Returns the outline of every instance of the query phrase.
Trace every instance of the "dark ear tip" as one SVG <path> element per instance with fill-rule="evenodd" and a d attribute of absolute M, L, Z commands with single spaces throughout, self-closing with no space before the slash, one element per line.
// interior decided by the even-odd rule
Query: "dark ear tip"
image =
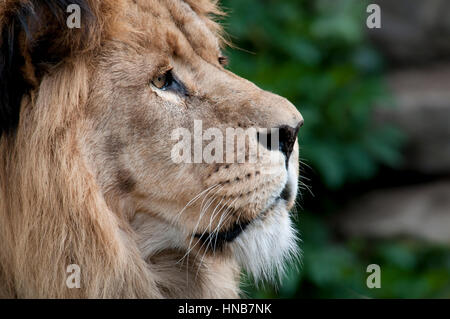
<path fill-rule="evenodd" d="M 60 30 L 66 30 L 67 7 L 72 4 L 80 5 L 85 26 L 90 27 L 96 22 L 96 17 L 91 9 L 91 4 L 99 0 L 18 0 L 0 3 L 0 135 L 9 133 L 15 130 L 19 122 L 20 106 L 23 96 L 28 93 L 32 86 L 22 73 L 22 68 L 25 62 L 23 49 L 34 47 L 29 53 L 33 64 L 37 65 L 41 62 L 48 64 L 57 63 L 66 53 L 71 51 L 72 47 L 64 48 L 54 46 L 58 37 L 65 35 L 46 34 L 43 41 L 39 40 L 39 46 L 32 45 L 35 41 L 34 37 L 38 30 L 41 37 L 42 29 L 51 23 L 65 24 Z M 89 30 L 80 29 L 79 34 L 90 34 Z M 82 46 L 77 40 L 73 39 L 72 46 Z M 89 45 L 90 39 L 85 37 L 82 44 Z M 36 75 L 41 71 L 35 70 Z M 19 44 L 19 41 L 27 41 Z M 39 21 L 44 18 L 46 21 Z M 46 20 L 51 19 L 52 23 Z M 70 41 L 66 44 L 70 46 Z"/>
<path fill-rule="evenodd" d="M 2 62 L 0 69 L 0 134 L 9 132 L 17 125 L 19 117 L 21 99 L 27 86 L 23 77 L 20 71 L 24 61 L 19 49 L 18 38 L 20 28 L 17 25 L 18 19 L 14 17 L 6 27 L 4 25 L 1 31 L 0 61 Z"/>

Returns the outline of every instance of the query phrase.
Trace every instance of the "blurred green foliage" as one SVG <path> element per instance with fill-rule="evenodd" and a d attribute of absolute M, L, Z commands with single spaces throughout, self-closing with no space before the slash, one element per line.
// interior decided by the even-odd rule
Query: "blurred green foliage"
<path fill-rule="evenodd" d="M 374 124 L 371 115 L 377 105 L 393 105 L 383 83 L 383 64 L 378 54 L 365 40 L 366 1 L 351 0 L 221 0 L 222 7 L 230 14 L 223 23 L 235 47 L 227 50 L 230 61 L 230 69 L 239 75 L 248 79 L 265 89 L 284 96 L 296 105 L 306 120 L 299 136 L 301 158 L 319 177 L 324 188 L 333 191 L 347 184 L 374 177 L 380 165 L 394 167 L 402 161 L 399 150 L 404 139 L 401 133 L 392 127 Z M 276 289 L 268 284 L 265 288 L 256 289 L 250 282 L 243 285 L 243 290 L 253 297 L 323 297 L 346 298 L 383 297 L 387 298 L 450 297 L 449 271 L 450 267 L 450 252 L 443 247 L 433 247 L 406 241 L 380 242 L 373 243 L 363 240 L 338 241 L 323 215 L 339 208 L 334 207 L 325 212 L 301 212 L 298 224 L 302 239 L 301 245 L 303 252 L 302 265 L 292 265 L 286 280 Z M 366 266 L 372 263 L 379 263 L 382 269 L 382 289 L 368 289 L 366 285 Z"/>

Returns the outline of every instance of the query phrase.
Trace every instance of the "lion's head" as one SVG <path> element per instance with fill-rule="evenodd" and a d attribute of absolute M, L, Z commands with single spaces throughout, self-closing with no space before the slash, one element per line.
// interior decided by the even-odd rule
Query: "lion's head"
<path fill-rule="evenodd" d="M 295 237 L 289 215 L 296 197 L 298 174 L 298 146 L 296 137 L 303 120 L 296 108 L 284 98 L 263 90 L 227 70 L 221 50 L 222 44 L 221 29 L 210 17 L 221 14 L 214 2 L 207 0 L 146 0 L 62 1 L 8 0 L 0 5 L 1 28 L 0 177 L 0 238 L 4 244 L 0 248 L 0 295 L 24 297 L 234 297 L 238 295 L 239 270 L 244 268 L 256 278 L 270 278 L 280 273 L 285 259 L 295 253 Z M 71 264 L 79 265 L 81 272 L 81 289 L 70 289 L 66 283 L 66 267 Z M 68 28 L 66 21 L 72 11 L 65 10 L 70 3 L 82 14 L 80 28 Z M 249 161 L 253 147 L 257 147 L 257 161 Z M 230 144 L 226 139 L 233 129 L 236 137 Z M 174 155 L 183 153 L 183 160 L 174 160 Z M 214 140 L 219 141 L 213 150 L 209 142 Z M 191 132 L 191 140 L 179 132 Z M 275 133 L 277 143 L 269 142 Z M 207 154 L 215 160 L 204 159 Z"/>

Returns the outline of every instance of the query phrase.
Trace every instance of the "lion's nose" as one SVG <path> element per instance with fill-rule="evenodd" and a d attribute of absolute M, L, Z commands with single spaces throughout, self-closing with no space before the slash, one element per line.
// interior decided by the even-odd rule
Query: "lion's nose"
<path fill-rule="evenodd" d="M 303 124 L 303 118 L 298 124 L 296 127 L 293 127 L 286 125 L 279 127 L 279 149 L 286 157 L 286 161 L 290 160 L 289 159 L 295 144 L 298 133 L 300 128 Z"/>
<path fill-rule="evenodd" d="M 285 155 L 287 164 L 295 144 L 298 133 L 300 128 L 303 124 L 303 119 L 301 119 L 299 123 L 294 127 L 287 125 L 282 125 L 274 129 L 269 130 L 267 133 L 258 133 L 257 137 L 259 142 L 265 147 L 269 150 L 279 150 Z M 274 135 L 275 131 L 277 134 Z"/>

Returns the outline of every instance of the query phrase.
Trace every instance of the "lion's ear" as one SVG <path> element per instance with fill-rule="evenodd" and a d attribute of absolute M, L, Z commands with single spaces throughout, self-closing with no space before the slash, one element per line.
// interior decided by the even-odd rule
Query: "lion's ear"
<path fill-rule="evenodd" d="M 0 135 L 13 131 L 17 125 L 19 120 L 20 106 L 23 96 L 33 88 L 37 87 L 42 77 L 53 66 L 76 53 L 93 47 L 100 39 L 97 17 L 99 5 L 94 0 L 7 0 L 0 4 Z M 67 23 L 72 13 L 79 12 L 80 24 L 74 26 Z"/>

